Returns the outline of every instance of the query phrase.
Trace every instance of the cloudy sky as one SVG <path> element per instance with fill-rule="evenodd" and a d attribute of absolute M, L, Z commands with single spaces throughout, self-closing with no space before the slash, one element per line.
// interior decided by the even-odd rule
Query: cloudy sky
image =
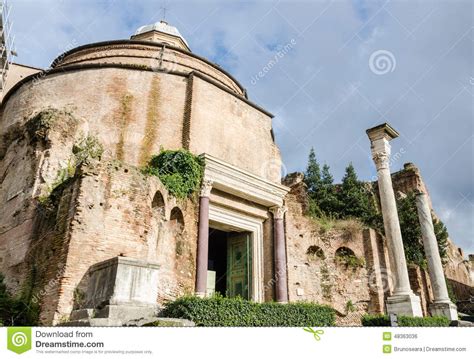
<path fill-rule="evenodd" d="M 320 161 L 329 164 L 336 180 L 340 179 L 348 163 L 352 161 L 360 177 L 367 180 L 373 178 L 375 171 L 365 130 L 381 122 L 390 122 L 402 135 L 392 142 L 392 153 L 399 157 L 392 165 L 392 171 L 400 169 L 405 162 L 414 162 L 420 169 L 430 191 L 435 209 L 447 226 L 452 238 L 469 253 L 474 253 L 473 169 L 473 100 L 474 90 L 473 47 L 473 2 L 469 0 L 419 1 L 262 1 L 248 2 L 223 0 L 219 1 L 79 0 L 10 0 L 18 62 L 39 67 L 47 67 L 56 56 L 73 47 L 97 41 L 128 38 L 139 26 L 159 21 L 163 16 L 163 5 L 167 8 L 166 20 L 180 30 L 194 52 L 210 59 L 229 71 L 248 89 L 249 98 L 275 114 L 274 129 L 287 172 L 304 170 L 310 148 L 314 147 Z"/>

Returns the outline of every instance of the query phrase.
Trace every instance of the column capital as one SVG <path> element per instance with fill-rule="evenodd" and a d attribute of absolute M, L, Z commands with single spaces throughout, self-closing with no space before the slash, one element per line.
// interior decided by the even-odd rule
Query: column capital
<path fill-rule="evenodd" d="M 273 215 L 274 219 L 283 219 L 284 215 L 287 211 L 287 207 L 283 205 L 281 206 L 276 206 L 269 208 L 270 211 Z"/>
<path fill-rule="evenodd" d="M 384 169 L 389 169 L 390 157 L 390 152 L 388 151 L 379 151 L 381 152 L 376 152 L 372 154 L 372 157 L 375 163 L 377 170 Z"/>
<path fill-rule="evenodd" d="M 200 197 L 209 197 L 212 189 L 213 183 L 213 181 L 209 179 L 203 179 L 201 186 L 200 193 Z"/>

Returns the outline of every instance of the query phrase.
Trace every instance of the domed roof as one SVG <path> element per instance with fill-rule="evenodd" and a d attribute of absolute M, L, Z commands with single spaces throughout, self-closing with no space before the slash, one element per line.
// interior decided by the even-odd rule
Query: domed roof
<path fill-rule="evenodd" d="M 135 33 L 135 36 L 152 31 L 157 31 L 174 36 L 178 37 L 189 47 L 188 43 L 187 42 L 183 36 L 182 36 L 177 28 L 168 24 L 168 23 L 163 20 L 160 21 L 153 24 L 142 26 L 137 29 Z"/>

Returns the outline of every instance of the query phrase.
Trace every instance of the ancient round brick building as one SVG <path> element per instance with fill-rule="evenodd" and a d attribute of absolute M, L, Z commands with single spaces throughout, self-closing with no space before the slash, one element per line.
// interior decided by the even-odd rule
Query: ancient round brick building
<path fill-rule="evenodd" d="M 1 129 L 4 139 L 1 150 L 2 164 L 8 167 L 3 179 L 1 194 L 6 203 L 2 220 L 2 243 L 5 251 L 1 265 L 10 287 L 19 290 L 28 282 L 31 266 L 35 267 L 34 280 L 45 284 L 57 276 L 58 288 L 41 297 L 42 321 L 57 321 L 82 305 L 81 298 L 88 304 L 93 299 L 87 297 L 91 268 L 98 263 L 118 256 L 156 264 L 157 294 L 149 294 L 145 301 L 154 302 L 163 297 L 195 292 L 203 295 L 208 289 L 240 295 L 259 301 L 273 298 L 273 285 L 265 288 L 264 275 L 270 280 L 274 270 L 272 210 L 281 207 L 288 189 L 280 184 L 280 153 L 274 142 L 271 124 L 272 115 L 247 99 L 246 92 L 234 78 L 218 66 L 193 53 L 176 28 L 162 22 L 137 29 L 130 40 L 110 41 L 82 46 L 66 52 L 53 61 L 51 68 L 22 79 L 6 95 L 3 102 Z M 206 163 L 203 183 L 210 187 L 201 197 L 207 212 L 199 211 L 194 201 L 178 201 L 170 196 L 158 180 L 144 176 L 139 170 L 161 149 L 186 149 L 197 155 L 203 155 Z M 84 138 L 96 138 L 104 150 L 100 162 L 81 168 L 81 173 L 64 185 L 52 213 L 38 213 L 38 205 L 70 168 L 73 151 Z M 280 230 L 277 266 L 285 267 L 284 232 Z M 239 265 L 228 272 L 233 255 L 239 258 Z M 288 294 L 284 280 L 280 299 L 286 301 Z M 208 270 L 219 277 L 208 281 Z M 282 219 L 275 217 L 275 223 L 282 227 Z"/>
<path fill-rule="evenodd" d="M 120 325 L 131 319 L 154 316 L 164 302 L 186 294 L 208 295 L 217 292 L 261 302 L 275 300 L 281 302 L 304 300 L 327 303 L 338 309 L 341 324 L 358 324 L 361 313 L 384 313 L 387 294 L 393 289 L 390 252 L 383 237 L 370 228 L 335 228 L 326 231 L 306 214 L 308 209 L 306 187 L 300 175 L 289 176 L 281 183 L 281 157 L 273 135 L 271 114 L 249 100 L 246 91 L 232 76 L 217 65 L 193 53 L 177 29 L 163 22 L 141 27 L 129 40 L 116 40 L 80 46 L 61 55 L 44 71 L 12 64 L 0 112 L 0 270 L 10 291 L 39 309 L 41 324 L 55 324 L 66 321 L 88 322 L 92 325 Z M 162 149 L 185 149 L 204 158 L 204 172 L 201 191 L 191 198 L 181 199 L 172 196 L 158 178 L 144 173 L 143 168 Z M 456 264 L 462 256 L 451 244 L 450 261 L 444 270 L 459 286 L 458 291 L 469 296 L 470 264 Z M 423 313 L 427 314 L 432 295 L 427 271 L 409 269 L 411 287 L 421 299 Z M 397 191 L 426 190 L 416 167 L 412 166 L 391 177 Z M 362 264 L 350 269 L 339 264 L 341 253 L 348 253 Z M 389 125 L 375 128 L 378 141 L 384 141 Z M 350 300 L 358 316 L 350 317 L 345 311 Z M 78 164 L 77 160 L 84 152 L 91 156 Z M 391 178 L 387 166 L 385 180 Z"/>

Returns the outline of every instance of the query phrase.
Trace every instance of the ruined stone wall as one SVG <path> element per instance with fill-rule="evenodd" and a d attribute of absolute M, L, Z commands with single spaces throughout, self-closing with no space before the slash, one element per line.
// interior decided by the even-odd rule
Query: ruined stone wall
<path fill-rule="evenodd" d="M 460 311 L 464 310 L 464 306 L 469 307 L 470 311 L 474 311 L 474 306 L 467 304 L 474 301 L 474 262 L 467 259 L 462 249 L 458 247 L 450 240 L 448 240 L 447 257 L 446 263 L 444 265 L 444 271 L 448 282 L 455 296 L 459 303 Z"/>
<path fill-rule="evenodd" d="M 419 296 L 421 302 L 422 312 L 424 316 L 429 315 L 429 304 L 433 302 L 433 296 L 431 283 L 428 271 L 418 266 L 412 264 L 408 264 L 408 271 L 410 283 L 410 286 L 415 295 Z"/>
<path fill-rule="evenodd" d="M 53 295 L 42 297 L 42 323 L 57 323 L 65 320 L 74 308 L 81 308 L 88 283 L 88 271 L 91 266 L 99 262 L 118 256 L 142 259 L 159 264 L 160 285 L 156 301 L 161 304 L 178 296 L 191 293 L 194 287 L 197 218 L 196 207 L 191 200 L 179 201 L 169 195 L 157 178 L 144 176 L 137 168 L 112 161 L 83 167 L 80 176 L 75 181 L 78 187 L 74 204 L 74 214 L 68 231 L 67 254 L 57 290 Z"/>
<path fill-rule="evenodd" d="M 308 209 L 307 191 L 302 174 L 291 174 L 283 182 L 292 189 L 285 199 L 288 210 L 285 221 L 286 227 L 289 296 L 291 301 L 307 300 L 332 305 L 338 312 L 338 325 L 360 325 L 360 316 L 365 313 L 383 313 L 385 309 L 385 300 L 392 291 L 395 278 L 391 272 L 391 261 L 385 238 L 373 230 L 365 229 L 354 221 L 334 221 L 314 220 L 305 215 Z M 445 274 L 458 300 L 458 305 L 462 311 L 464 305 L 473 297 L 472 266 L 471 262 L 465 259 L 462 250 L 448 240 L 448 257 L 444 266 Z M 408 265 L 411 289 L 420 297 L 424 316 L 429 314 L 429 305 L 433 300 L 432 289 L 428 271 L 417 266 Z M 394 190 L 403 193 L 407 193 L 415 188 L 426 190 L 418 170 L 411 164 L 404 171 L 394 174 Z M 350 249 L 356 257 L 364 259 L 364 265 L 347 267 L 338 262 L 336 252 L 341 246 Z M 349 300 L 353 306 L 353 313 L 349 309 Z"/>
<path fill-rule="evenodd" d="M 392 282 L 388 252 L 383 238 L 372 230 L 365 229 L 355 221 L 338 221 L 327 226 L 305 216 L 306 186 L 301 182 L 302 178 L 297 178 L 293 183 L 285 182 L 292 189 L 285 199 L 288 210 L 285 218 L 287 249 L 289 297 L 290 301 L 309 301 L 329 304 L 338 311 L 338 325 L 360 325 L 360 316 L 366 313 L 382 313 L 384 309 L 384 299 L 392 287 Z M 359 261 L 348 265 L 338 259 L 337 252 L 342 248 L 351 250 Z"/>
<path fill-rule="evenodd" d="M 76 140 L 76 136 L 82 125 L 80 120 L 74 117 L 68 111 L 48 111 L 41 114 L 27 118 L 22 125 L 15 123 L 0 134 L 0 201 L 1 205 L 0 214 L 0 270 L 6 277 L 7 286 L 14 291 L 18 291 L 27 274 L 24 268 L 31 243 L 35 235 L 35 229 L 37 218 L 37 200 L 57 178 L 59 169 L 66 167 L 72 153 L 72 147 Z"/>

